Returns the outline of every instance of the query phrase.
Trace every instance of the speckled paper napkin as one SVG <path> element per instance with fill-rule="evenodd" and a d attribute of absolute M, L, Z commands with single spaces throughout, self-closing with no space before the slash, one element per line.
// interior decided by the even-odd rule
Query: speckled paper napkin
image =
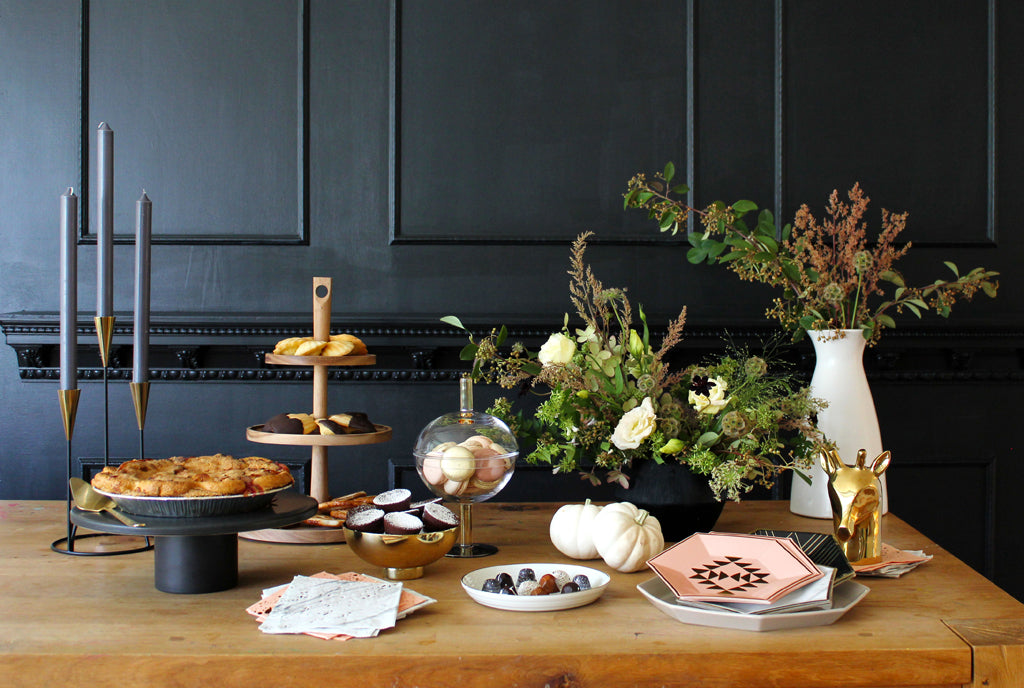
<path fill-rule="evenodd" d="M 927 555 L 922 551 L 904 551 L 883 542 L 882 548 L 881 561 L 875 563 L 863 565 L 852 564 L 857 576 L 867 576 L 896 578 L 914 569 L 919 565 L 932 559 L 932 555 Z"/>
<path fill-rule="evenodd" d="M 395 621 L 436 600 L 406 589 L 399 584 L 356 573 L 333 574 L 322 572 L 310 576 L 296 576 L 291 583 L 264 590 L 262 599 L 246 610 L 261 623 L 260 629 L 269 633 L 301 633 L 324 639 L 348 640 L 354 637 L 372 637 L 385 628 L 394 627 Z"/>

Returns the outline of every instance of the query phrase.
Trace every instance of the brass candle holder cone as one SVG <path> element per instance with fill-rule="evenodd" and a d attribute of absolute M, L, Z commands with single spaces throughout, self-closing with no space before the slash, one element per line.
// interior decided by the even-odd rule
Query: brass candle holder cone
<path fill-rule="evenodd" d="M 66 439 L 69 443 L 72 438 L 74 430 L 81 389 L 58 390 L 61 413 Z"/>
<path fill-rule="evenodd" d="M 148 404 L 150 384 L 147 380 L 143 382 L 130 382 L 129 384 L 138 427 L 140 431 L 144 429 Z"/>
<path fill-rule="evenodd" d="M 114 316 L 95 316 L 94 320 L 102 364 L 104 368 L 108 367 L 108 363 L 115 318 Z"/>

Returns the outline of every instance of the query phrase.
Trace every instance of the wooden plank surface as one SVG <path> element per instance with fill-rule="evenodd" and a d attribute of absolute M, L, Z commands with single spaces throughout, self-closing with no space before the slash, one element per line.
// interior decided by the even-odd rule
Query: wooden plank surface
<path fill-rule="evenodd" d="M 612 582 L 605 596 L 592 605 L 570 611 L 529 614 L 492 610 L 471 602 L 458 583 L 462 575 L 481 566 L 545 561 L 568 562 L 549 542 L 546 528 L 555 504 L 485 504 L 475 507 L 475 537 L 500 546 L 498 555 L 482 559 L 444 559 L 427 567 L 425 576 L 405 585 L 438 601 L 373 639 L 336 642 L 301 636 L 264 635 L 244 609 L 260 598 L 260 590 L 320 571 L 382 573 L 359 559 L 344 545 L 284 545 L 240 540 L 238 588 L 206 595 L 170 595 L 153 588 L 153 553 L 87 559 L 52 553 L 48 544 L 63 534 L 63 506 L 56 502 L 9 502 L 0 504 L 0 681 L 5 686 L 93 685 L 97 681 L 153 686 L 188 686 L 214 680 L 220 688 L 260 685 L 289 686 L 648 686 L 652 685 L 770 687 L 970 685 L 973 680 L 971 638 L 951 631 L 959 619 L 981 634 L 985 628 L 1021 627 L 1024 606 L 891 514 L 885 518 L 886 541 L 906 549 L 923 549 L 936 558 L 900 579 L 859 579 L 873 589 L 868 597 L 832 627 L 753 633 L 683 625 L 661 614 L 634 589 L 651 574 L 611 572 L 600 560 L 588 564 L 611 573 Z M 785 502 L 748 502 L 728 505 L 717 529 L 740 532 L 769 528 L 825 531 L 830 523 L 790 515 Z M 991 688 L 1018 684 L 1001 682 L 1005 672 L 986 684 Z M 1020 652 L 1019 637 L 1009 651 Z"/>

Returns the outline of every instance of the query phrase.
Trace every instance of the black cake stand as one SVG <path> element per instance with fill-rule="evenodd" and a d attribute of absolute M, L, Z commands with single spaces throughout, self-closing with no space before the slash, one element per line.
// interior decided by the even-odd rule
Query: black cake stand
<path fill-rule="evenodd" d="M 155 587 L 162 592 L 191 594 L 215 592 L 233 588 L 238 582 L 238 550 L 237 533 L 267 528 L 278 528 L 298 523 L 316 513 L 319 505 L 315 499 L 291 490 L 275 495 L 272 505 L 256 511 L 228 515 L 178 518 L 145 516 L 136 518 L 147 525 L 137 527 L 127 526 L 105 512 L 86 512 L 73 507 L 70 514 L 73 524 L 98 531 L 117 534 L 154 537 L 154 569 Z"/>

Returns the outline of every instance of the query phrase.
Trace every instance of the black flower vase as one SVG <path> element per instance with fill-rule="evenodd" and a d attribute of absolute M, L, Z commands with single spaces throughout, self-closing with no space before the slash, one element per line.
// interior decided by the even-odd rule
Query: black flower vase
<path fill-rule="evenodd" d="M 634 466 L 628 490 L 619 486 L 615 488 L 615 497 L 621 501 L 627 501 L 649 512 L 659 520 L 666 542 L 677 542 L 697 532 L 711 531 L 724 509 L 724 502 L 717 501 L 709 485 L 707 477 L 693 474 L 687 466 L 674 462 L 659 464 L 654 461 L 642 461 Z"/>

